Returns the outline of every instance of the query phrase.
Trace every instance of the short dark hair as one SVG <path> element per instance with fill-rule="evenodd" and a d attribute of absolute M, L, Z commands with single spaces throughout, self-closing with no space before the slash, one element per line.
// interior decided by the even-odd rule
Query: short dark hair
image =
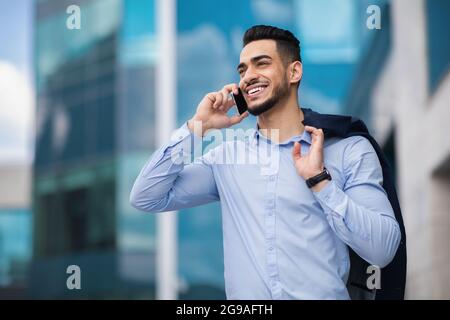
<path fill-rule="evenodd" d="M 281 58 L 287 63 L 298 61 L 302 62 L 301 55 L 300 41 L 289 31 L 272 26 L 264 25 L 257 25 L 248 29 L 245 33 L 243 37 L 243 47 L 244 47 L 251 42 L 259 40 L 264 40 L 268 39 L 276 41 L 277 49 L 279 53 Z"/>

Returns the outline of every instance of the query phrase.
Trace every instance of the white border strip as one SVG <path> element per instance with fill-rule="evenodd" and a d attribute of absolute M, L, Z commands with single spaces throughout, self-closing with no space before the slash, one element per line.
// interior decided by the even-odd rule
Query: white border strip
<path fill-rule="evenodd" d="M 176 120 L 176 43 L 176 0 L 156 0 L 156 30 L 158 42 L 158 59 L 156 75 L 156 140 L 159 146 L 169 141 L 172 132 L 175 128 Z M 177 289 L 178 285 L 177 270 L 177 216 L 175 211 L 157 214 L 156 233 L 157 237 L 156 250 L 156 298 L 164 300 L 173 299 L 177 299 Z"/>

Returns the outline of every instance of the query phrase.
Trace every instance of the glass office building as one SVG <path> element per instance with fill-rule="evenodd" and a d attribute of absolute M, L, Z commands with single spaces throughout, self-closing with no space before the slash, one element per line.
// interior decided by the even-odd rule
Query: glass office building
<path fill-rule="evenodd" d="M 32 223 L 30 210 L 27 208 L 0 208 L 0 299 L 11 298 L 23 298 L 27 280 L 27 275 L 31 253 L 31 227 Z"/>
<path fill-rule="evenodd" d="M 31 297 L 134 298 L 153 298 L 155 290 L 154 267 L 154 216 L 138 213 L 128 205 L 129 192 L 140 167 L 154 148 L 154 82 L 155 64 L 154 17 L 152 0 L 103 0 L 79 1 L 81 22 L 80 29 L 70 29 L 65 25 L 71 14 L 65 11 L 73 3 L 69 1 L 45 0 L 36 2 L 35 56 L 37 99 L 37 129 L 34 171 L 34 252 L 30 291 Z M 82 272 L 82 290 L 68 290 L 66 286 L 66 268 L 70 265 L 78 265 Z"/>
<path fill-rule="evenodd" d="M 65 11 L 73 3 L 65 0 L 36 0 L 35 59 L 37 102 L 36 151 L 34 167 L 33 200 L 34 221 L 33 260 L 30 276 L 30 297 L 38 298 L 156 298 L 156 215 L 140 213 L 129 205 L 129 193 L 135 178 L 156 147 L 156 72 L 160 53 L 157 41 L 156 10 L 159 0 L 77 0 L 81 15 L 80 29 L 68 29 L 66 23 L 73 13 Z M 223 0 L 217 1 L 195 0 L 178 0 L 176 4 L 176 83 L 176 125 L 180 126 L 191 117 L 204 94 L 221 88 L 224 84 L 239 81 L 236 69 L 242 44 L 242 35 L 247 28 L 256 24 L 269 24 L 292 30 L 300 37 L 304 47 L 304 79 L 300 91 L 302 105 L 323 111 L 339 113 L 362 43 L 360 35 L 350 32 L 360 17 L 353 1 L 327 1 L 333 6 L 314 7 L 316 2 L 305 0 Z M 179 298 L 193 299 L 224 298 L 222 235 L 219 203 L 179 211 L 177 233 Z M 68 265 L 78 265 L 82 273 L 82 290 L 68 290 L 66 286 Z M 321 18 L 343 27 L 340 34 L 308 17 L 322 13 L 327 16 Z M 241 127 L 254 127 L 255 119 L 251 116 L 242 123 Z"/>

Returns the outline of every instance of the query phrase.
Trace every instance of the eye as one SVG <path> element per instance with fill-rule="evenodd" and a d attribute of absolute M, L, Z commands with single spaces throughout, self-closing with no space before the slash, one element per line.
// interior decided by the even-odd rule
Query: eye
<path fill-rule="evenodd" d="M 256 64 L 259 66 L 262 66 L 267 65 L 270 63 L 267 61 L 260 61 Z"/>

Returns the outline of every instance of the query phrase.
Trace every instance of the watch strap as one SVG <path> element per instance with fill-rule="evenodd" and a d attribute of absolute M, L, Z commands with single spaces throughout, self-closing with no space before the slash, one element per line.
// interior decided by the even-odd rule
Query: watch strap
<path fill-rule="evenodd" d="M 331 176 L 327 169 L 325 167 L 324 169 L 321 173 L 306 180 L 306 183 L 309 188 L 311 188 L 318 184 L 319 183 L 324 180 L 332 180 Z"/>

